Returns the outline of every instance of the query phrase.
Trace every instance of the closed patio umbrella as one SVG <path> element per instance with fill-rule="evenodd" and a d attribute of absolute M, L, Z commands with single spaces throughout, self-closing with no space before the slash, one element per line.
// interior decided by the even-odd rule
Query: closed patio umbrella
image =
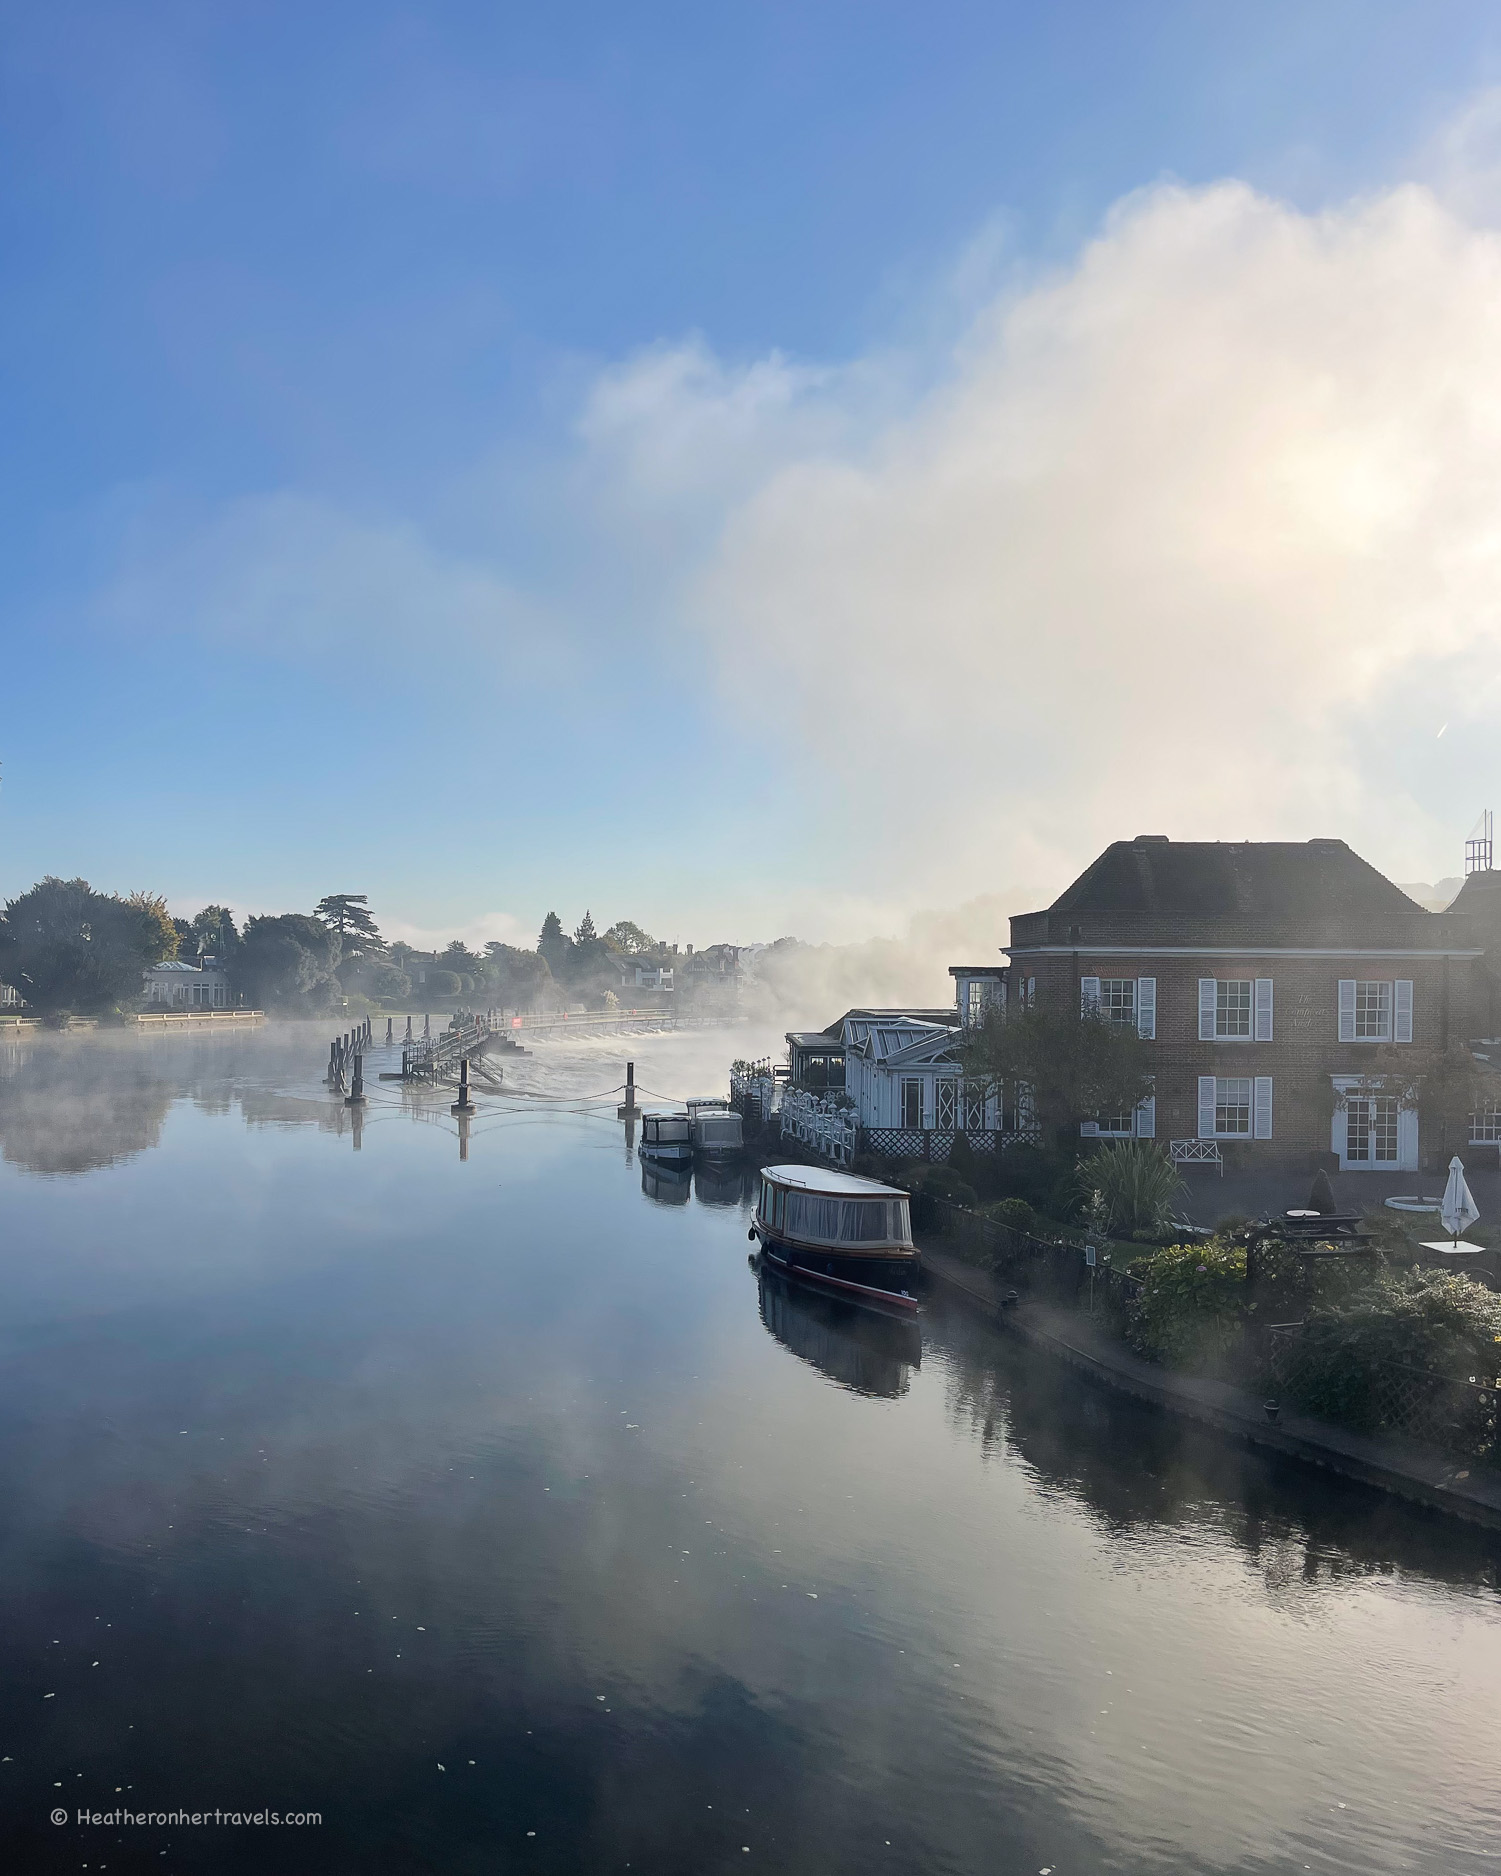
<path fill-rule="evenodd" d="M 1463 1163 L 1456 1154 L 1451 1161 L 1448 1180 L 1442 1200 L 1441 1217 L 1444 1228 L 1449 1231 L 1456 1245 L 1463 1231 L 1478 1219 L 1479 1212 L 1465 1179 Z"/>

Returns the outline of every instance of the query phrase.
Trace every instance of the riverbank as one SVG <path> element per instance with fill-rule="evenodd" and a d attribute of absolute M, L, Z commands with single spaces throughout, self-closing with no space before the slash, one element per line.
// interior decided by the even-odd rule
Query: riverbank
<path fill-rule="evenodd" d="M 995 1319 L 1004 1330 L 1064 1362 L 1092 1380 L 1206 1426 L 1225 1437 L 1253 1444 L 1492 1529 L 1501 1530 L 1501 1478 L 1467 1471 L 1444 1456 L 1406 1442 L 1373 1439 L 1307 1416 L 1284 1411 L 1275 1424 L 1268 1420 L 1261 1401 L 1229 1383 L 1176 1373 L 1140 1358 L 1100 1331 L 1083 1312 L 1030 1301 L 1000 1306 L 1009 1289 L 990 1274 L 944 1250 L 923 1245 L 924 1266 L 932 1276 Z"/>

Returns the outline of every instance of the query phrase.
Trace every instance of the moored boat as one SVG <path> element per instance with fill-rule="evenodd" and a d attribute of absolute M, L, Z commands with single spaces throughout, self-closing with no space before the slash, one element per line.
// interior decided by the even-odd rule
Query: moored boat
<path fill-rule="evenodd" d="M 744 1147 L 741 1115 L 715 1108 L 701 1107 L 690 1115 L 690 1133 L 695 1155 L 701 1158 L 725 1160 L 738 1156 Z"/>
<path fill-rule="evenodd" d="M 916 1315 L 920 1256 L 911 1239 L 909 1194 L 897 1188 L 825 1167 L 788 1164 L 763 1168 L 752 1238 L 759 1239 L 763 1256 L 772 1268 L 845 1300 L 900 1315 Z"/>
<path fill-rule="evenodd" d="M 643 1158 L 666 1164 L 689 1165 L 693 1152 L 689 1115 L 683 1110 L 650 1110 L 643 1115 L 639 1154 Z"/>

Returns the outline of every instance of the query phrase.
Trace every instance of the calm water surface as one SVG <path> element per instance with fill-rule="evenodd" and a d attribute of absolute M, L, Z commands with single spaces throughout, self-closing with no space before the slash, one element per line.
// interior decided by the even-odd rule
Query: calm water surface
<path fill-rule="evenodd" d="M 40 1039 L 0 1059 L 0 1803 L 10 1870 L 425 1871 L 1490 1872 L 1501 1860 L 1501 1626 L 1495 1541 L 1356 1490 L 1218 1446 L 1082 1384 L 935 1300 L 917 1337 L 759 1282 L 747 1260 L 749 1186 L 733 1176 L 688 1187 L 644 1176 L 603 1093 L 624 1078 L 619 1044 L 556 1048 L 507 1067 L 508 1097 L 482 1097 L 464 1159 L 448 1108 L 376 1083 L 359 1135 L 319 1084 L 328 1028 L 197 1039 Z M 671 1096 L 716 1089 L 747 1039 L 730 1032 L 635 1044 L 641 1082 Z M 119 1806 L 320 1812 L 321 1827 L 54 1827 L 51 1811 Z"/>

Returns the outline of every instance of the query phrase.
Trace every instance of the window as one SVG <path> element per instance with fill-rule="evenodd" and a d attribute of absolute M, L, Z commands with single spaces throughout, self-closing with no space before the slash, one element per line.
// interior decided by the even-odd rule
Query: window
<path fill-rule="evenodd" d="M 1471 1114 L 1469 1139 L 1470 1145 L 1487 1144 L 1501 1144 L 1501 1108 L 1489 1106 L 1483 1110 Z"/>
<path fill-rule="evenodd" d="M 1215 1039 L 1250 1039 L 1252 1031 L 1253 980 L 1215 980 Z"/>
<path fill-rule="evenodd" d="M 1227 1078 L 1215 1078 L 1215 1132 L 1217 1136 L 1251 1136 L 1252 1079 L 1239 1077 Z"/>
<path fill-rule="evenodd" d="M 1132 1136 L 1134 1132 L 1134 1115 L 1130 1112 L 1111 1116 L 1101 1116 L 1098 1122 L 1098 1131 L 1100 1135 L 1121 1136 Z"/>
<path fill-rule="evenodd" d="M 1394 1096 L 1349 1097 L 1346 1106 L 1346 1160 L 1359 1165 L 1396 1165 L 1398 1156 L 1398 1099 Z"/>
<path fill-rule="evenodd" d="M 1100 979 L 1099 1012 L 1112 1027 L 1135 1028 L 1137 1023 L 1137 980 L 1133 978 L 1120 979 Z"/>
<path fill-rule="evenodd" d="M 905 1078 L 900 1083 L 901 1123 L 903 1128 L 920 1130 L 923 1126 L 923 1086 L 921 1078 Z"/>
<path fill-rule="evenodd" d="M 838 1241 L 841 1203 L 838 1198 L 801 1192 L 788 1194 L 786 1230 L 793 1236 L 831 1241 Z"/>
<path fill-rule="evenodd" d="M 1391 983 L 1372 981 L 1357 981 L 1355 988 L 1355 1040 L 1389 1040 L 1391 1036 L 1392 989 Z"/>
<path fill-rule="evenodd" d="M 1381 1042 L 1410 1043 L 1413 1038 L 1413 983 L 1410 979 L 1391 982 L 1359 980 L 1340 980 L 1338 987 L 1338 1035 L 1341 1042 Z"/>
<path fill-rule="evenodd" d="M 966 985 L 966 1008 L 967 1020 L 971 1025 L 982 1023 L 991 998 L 991 986 L 982 980 L 969 980 Z"/>
<path fill-rule="evenodd" d="M 878 1200 L 843 1200 L 839 1237 L 844 1242 L 868 1243 L 885 1241 L 888 1234 L 888 1201 Z"/>
<path fill-rule="evenodd" d="M 970 1083 L 963 1086 L 962 1093 L 966 1130 L 972 1132 L 984 1129 L 986 1122 L 986 1106 L 984 1083 Z"/>
<path fill-rule="evenodd" d="M 935 1126 L 941 1130 L 953 1129 L 956 1124 L 956 1100 L 958 1085 L 954 1077 L 940 1077 L 935 1084 Z"/>

